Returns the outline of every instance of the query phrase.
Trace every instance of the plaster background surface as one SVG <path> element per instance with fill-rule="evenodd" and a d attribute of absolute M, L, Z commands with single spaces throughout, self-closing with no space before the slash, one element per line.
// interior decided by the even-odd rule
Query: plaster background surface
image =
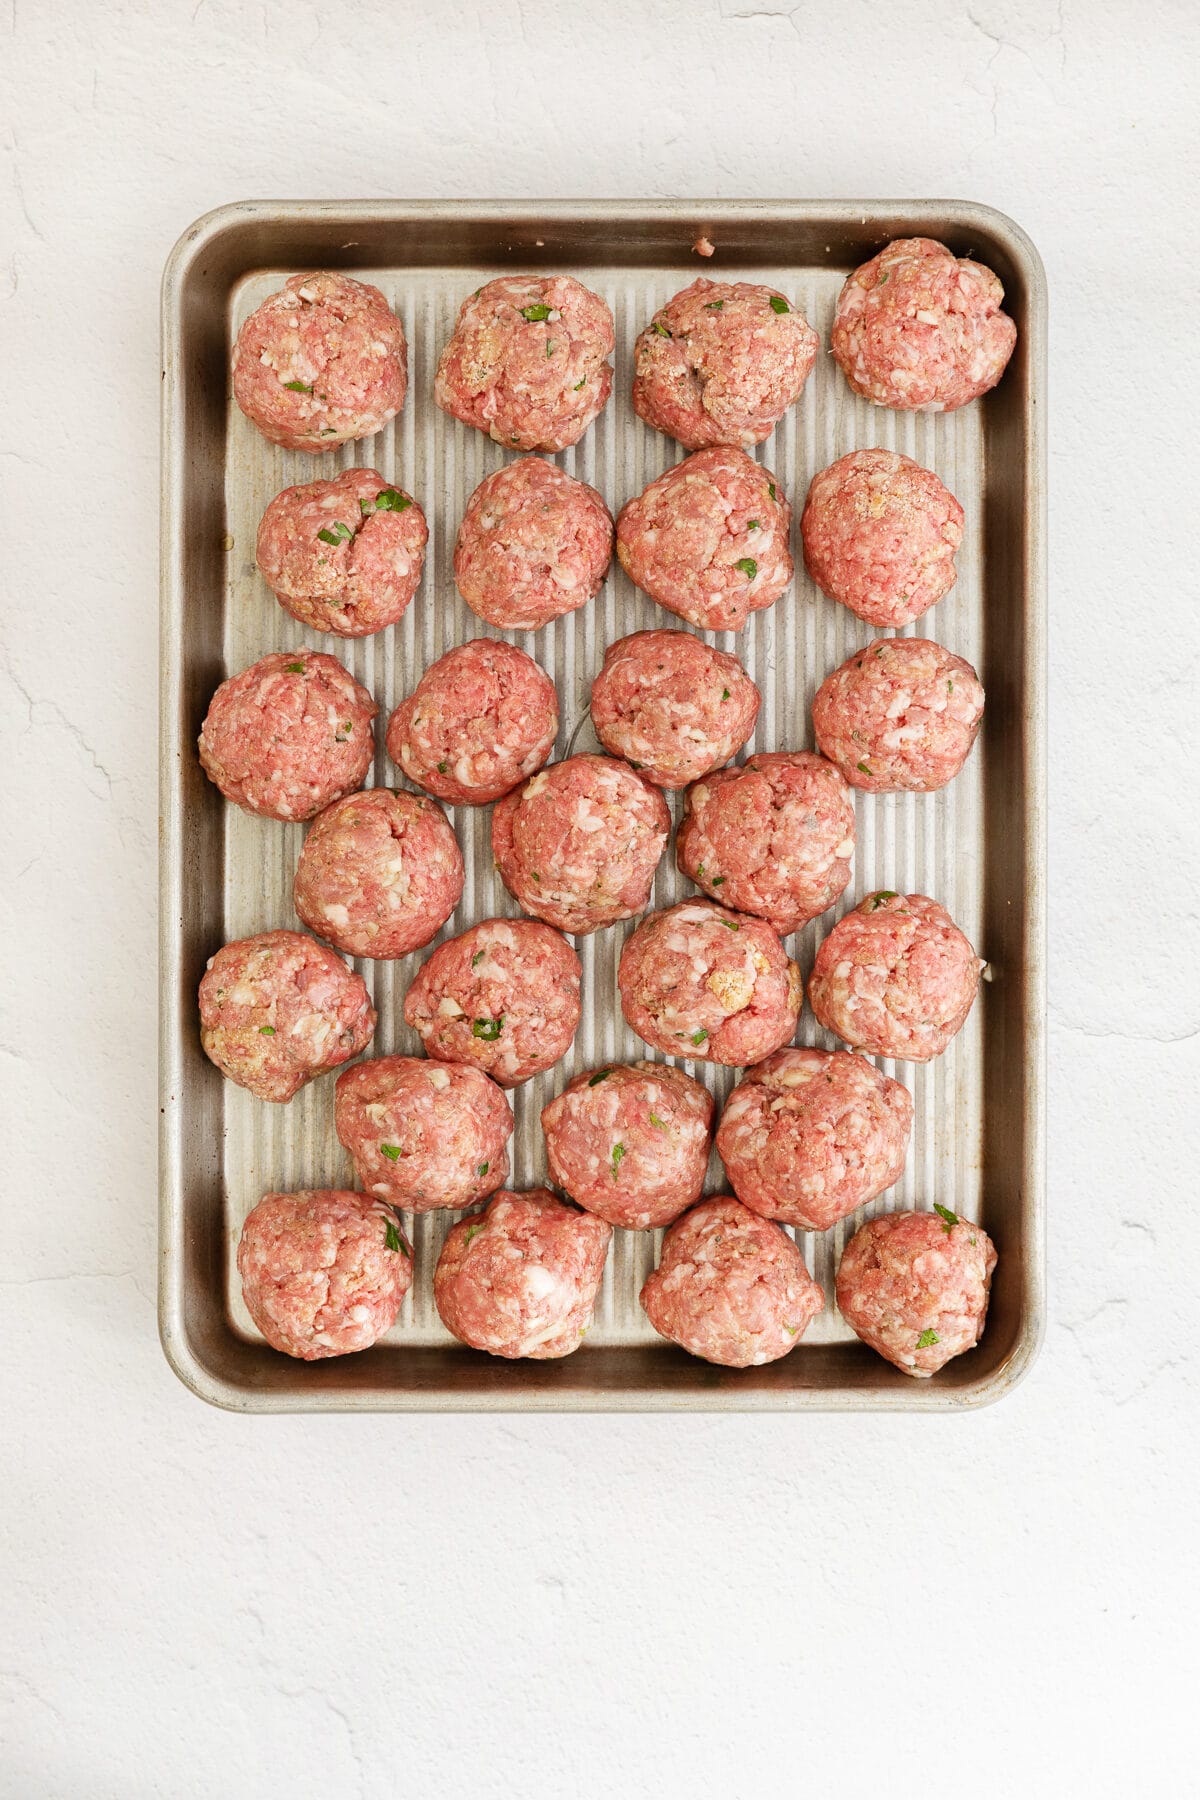
<path fill-rule="evenodd" d="M 7 1231 L 1 1270 L 5 1474 L 0 1512 L 0 1796 L 274 1796 L 757 1796 L 781 1793 L 1180 1795 L 1194 1778 L 1196 1387 L 1197 814 L 1194 297 L 1199 15 L 1187 0 L 997 0 L 775 5 L 765 0 L 464 4 L 11 0 L 0 22 L 0 480 L 5 977 L 0 992 Z M 246 196 L 540 195 L 958 195 L 1009 211 L 1041 247 L 1051 288 L 1051 820 L 1050 1327 L 1034 1373 L 1001 1407 L 964 1417 L 241 1419 L 204 1409 L 167 1370 L 154 1326 L 158 280 L 182 226 L 215 204 Z"/>

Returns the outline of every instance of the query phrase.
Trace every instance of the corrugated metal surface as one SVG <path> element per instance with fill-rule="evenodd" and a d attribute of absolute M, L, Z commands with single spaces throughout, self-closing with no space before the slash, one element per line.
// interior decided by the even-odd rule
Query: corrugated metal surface
<path fill-rule="evenodd" d="M 269 651 L 310 644 L 339 656 L 375 695 L 381 709 L 374 781 L 399 784 L 381 743 L 388 713 L 440 653 L 471 636 L 501 635 L 475 618 L 455 591 L 451 563 L 455 534 L 469 494 L 507 455 L 482 435 L 447 418 L 432 401 L 432 373 L 462 297 L 507 264 L 470 261 L 406 270 L 352 263 L 353 273 L 380 286 L 404 321 L 410 347 L 410 393 L 401 417 L 377 436 L 322 459 L 270 447 L 229 403 L 224 451 L 224 594 L 209 687 Z M 422 587 L 401 624 L 367 640 L 339 640 L 306 632 L 280 608 L 253 566 L 255 530 L 267 502 L 284 486 L 359 463 L 414 492 L 427 513 L 431 537 Z M 989 675 L 1002 646 L 985 628 L 983 541 L 989 468 L 986 408 L 977 404 L 949 416 L 904 415 L 873 407 L 852 396 L 826 349 L 800 401 L 756 455 L 774 470 L 798 517 L 811 475 L 851 448 L 883 444 L 935 469 L 965 506 L 966 532 L 955 590 L 907 634 L 933 636 Z M 881 886 L 939 898 L 985 956 L 995 957 L 985 931 L 987 769 L 1001 731 L 1022 727 L 1007 708 L 1005 722 L 988 715 L 978 748 L 961 777 L 940 795 L 855 796 L 859 840 L 851 887 L 837 907 L 789 941 L 806 977 L 820 936 L 863 894 Z M 983 1177 L 985 1035 L 1011 999 L 986 986 L 967 1026 L 945 1055 L 929 1067 L 881 1063 L 915 1094 L 915 1131 L 906 1175 L 872 1210 L 945 1203 L 993 1230 L 1005 1252 L 1005 1220 L 992 1217 Z M 224 1131 L 219 1177 L 224 1215 L 223 1296 L 232 1331 L 253 1341 L 232 1265 L 240 1223 L 265 1189 L 352 1184 L 352 1169 L 333 1132 L 333 1078 L 314 1083 L 287 1108 L 265 1106 L 206 1070 L 194 1078 L 216 1084 Z M 764 694 L 752 749 L 811 747 L 810 699 L 823 676 L 876 633 L 818 592 L 804 574 L 794 525 L 798 572 L 793 588 L 743 632 L 710 639 L 741 657 Z M 554 460 L 601 491 L 613 511 L 680 456 L 679 448 L 637 421 L 628 399 L 633 340 L 655 307 L 692 277 L 686 268 L 616 267 L 565 259 L 560 263 L 606 297 L 618 326 L 614 398 L 579 446 Z M 512 1186 L 545 1179 L 539 1109 L 575 1071 L 603 1060 L 647 1054 L 620 1014 L 615 975 L 629 923 L 578 941 L 584 972 L 584 1019 L 565 1062 L 516 1091 Z M 586 711 L 589 687 L 608 643 L 632 630 L 677 622 L 636 591 L 616 563 L 595 603 L 537 633 L 507 634 L 551 672 L 559 691 L 563 722 L 556 755 L 596 746 Z M 303 831 L 223 808 L 219 917 L 206 948 L 272 926 L 295 926 L 290 886 Z M 617 1232 L 593 1329 L 574 1366 L 605 1347 L 658 1344 L 636 1300 L 658 1236 Z M 492 869 L 489 809 L 457 808 L 450 813 L 468 864 L 464 897 L 443 937 L 487 916 L 518 911 Z M 434 1214 L 413 1224 L 419 1278 L 388 1341 L 410 1347 L 450 1344 L 431 1303 L 431 1272 L 450 1216 Z M 792 296 L 828 344 L 833 307 L 845 270 L 740 260 L 736 277 L 768 282 Z M 400 1016 L 404 992 L 425 952 L 395 963 L 358 962 L 381 1015 L 372 1053 L 420 1049 Z M 245 315 L 297 265 L 261 267 L 229 285 L 226 346 Z M 861 1217 L 831 1232 L 800 1237 L 807 1262 L 828 1293 L 843 1243 Z M 804 1360 L 850 1337 L 831 1302 L 786 1364 L 802 1384 Z M 656 876 L 653 905 L 662 907 L 694 891 L 666 857 Z M 685 1064 L 724 1100 L 735 1074 L 706 1064 Z M 805 1010 L 798 1041 L 833 1045 Z M 708 1190 L 724 1184 L 714 1155 Z M 733 275 L 718 257 L 705 273 Z M 311 1372 L 288 1369 L 290 1389 Z M 736 1389 L 715 1404 L 738 1405 Z M 221 807 L 214 790 L 201 803 Z"/>

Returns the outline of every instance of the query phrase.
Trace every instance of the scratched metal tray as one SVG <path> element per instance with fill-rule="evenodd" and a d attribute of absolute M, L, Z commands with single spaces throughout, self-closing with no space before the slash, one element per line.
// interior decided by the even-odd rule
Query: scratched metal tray
<path fill-rule="evenodd" d="M 205 1400 L 237 1409 L 955 1409 L 1005 1394 L 1035 1356 L 1043 1315 L 1044 558 L 1045 291 L 1039 257 L 1023 233 L 999 212 L 964 202 L 635 203 L 248 202 L 225 207 L 190 226 L 170 256 L 163 289 L 163 408 L 160 1326 L 165 1352 L 179 1376 Z M 988 979 L 967 1026 L 943 1058 L 924 1068 L 884 1062 L 915 1094 L 915 1134 L 906 1174 L 894 1190 L 834 1231 L 798 1239 L 827 1296 L 843 1244 L 866 1212 L 940 1202 L 987 1226 L 1001 1253 L 984 1342 L 928 1383 L 903 1376 L 851 1337 L 831 1302 L 792 1355 L 765 1368 L 729 1372 L 692 1358 L 655 1337 L 636 1300 L 660 1236 L 617 1232 L 588 1342 L 564 1361 L 505 1363 L 454 1344 L 431 1305 L 431 1275 L 450 1214 L 415 1221 L 416 1282 L 392 1333 L 368 1353 L 303 1366 L 266 1348 L 243 1309 L 233 1264 L 240 1223 L 265 1190 L 353 1183 L 333 1130 L 333 1077 L 320 1079 L 285 1109 L 262 1104 L 221 1078 L 200 1052 L 195 991 L 206 959 L 224 940 L 295 921 L 290 883 L 303 829 L 250 817 L 225 803 L 200 771 L 193 746 L 217 682 L 269 651 L 313 643 L 340 656 L 380 702 L 379 728 L 428 663 L 462 638 L 489 633 L 457 596 L 450 571 L 454 535 L 470 492 L 506 453 L 433 405 L 432 372 L 462 297 L 494 274 L 526 269 L 571 271 L 607 298 L 617 323 L 615 395 L 581 444 L 556 460 L 601 490 L 613 511 L 681 453 L 635 418 L 629 400 L 632 342 L 656 305 L 699 273 L 771 282 L 797 300 L 825 343 L 844 274 L 893 237 L 929 234 L 997 269 L 1020 334 L 1010 369 L 994 394 L 948 417 L 887 412 L 855 398 L 825 353 L 799 402 L 757 454 L 777 472 L 798 516 L 811 474 L 853 447 L 887 445 L 937 470 L 967 509 L 955 589 L 917 628 L 973 661 L 989 703 L 979 746 L 960 778 L 939 795 L 856 796 L 858 845 L 852 885 L 835 911 L 796 935 L 794 952 L 807 976 L 819 936 L 864 893 L 878 887 L 928 892 L 943 902 L 988 959 Z M 321 459 L 268 446 L 229 400 L 229 348 L 241 320 L 288 272 L 339 267 L 380 286 L 403 319 L 410 346 L 410 389 L 402 415 L 377 436 Z M 346 642 L 307 633 L 281 610 L 252 565 L 257 519 L 280 487 L 356 464 L 370 464 L 420 497 L 432 533 L 423 585 L 401 624 L 373 638 Z M 822 676 L 875 633 L 814 589 L 799 559 L 795 587 L 744 631 L 714 640 L 743 658 L 764 693 L 753 749 L 811 747 L 810 701 Z M 514 1093 L 513 1187 L 545 1179 L 538 1112 L 575 1070 L 646 1053 L 619 1013 L 615 975 L 628 924 L 583 939 L 584 1018 L 568 1059 Z M 563 708 L 559 747 L 594 747 L 585 707 L 606 644 L 636 628 L 672 623 L 614 567 L 596 602 L 539 632 L 512 635 L 554 675 Z M 517 911 L 491 867 L 488 809 L 452 812 L 468 868 L 463 900 L 443 936 L 490 914 Z M 420 1048 L 400 1017 L 403 995 L 423 952 L 395 963 L 359 962 L 381 1016 L 369 1055 Z M 655 878 L 654 907 L 691 891 L 666 856 Z M 724 1101 L 734 1072 L 687 1063 Z M 805 1010 L 798 1041 L 832 1045 Z M 380 747 L 372 780 L 399 779 Z M 717 254 L 702 263 L 691 247 L 707 234 Z M 725 1185 L 714 1154 L 708 1191 Z"/>

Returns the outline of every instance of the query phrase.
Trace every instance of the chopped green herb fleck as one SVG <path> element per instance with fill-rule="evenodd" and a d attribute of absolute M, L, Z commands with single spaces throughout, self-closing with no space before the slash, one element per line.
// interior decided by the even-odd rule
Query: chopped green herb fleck
<path fill-rule="evenodd" d="M 917 1339 L 916 1348 L 923 1349 L 938 1344 L 940 1340 L 937 1332 L 930 1328 L 926 1328 Z"/>
<path fill-rule="evenodd" d="M 545 354 L 548 359 L 552 355 L 554 346 L 553 340 L 547 340 L 546 344 Z"/>
<path fill-rule="evenodd" d="M 276 1028 L 266 1025 L 265 1025 L 259 1028 L 260 1035 L 276 1035 Z"/>
<path fill-rule="evenodd" d="M 757 530 L 761 528 L 759 519 L 752 519 L 747 522 L 747 530 Z"/>
<path fill-rule="evenodd" d="M 698 882 L 702 878 L 704 869 L 703 863 L 699 863 L 696 870 L 695 878 Z"/>
<path fill-rule="evenodd" d="M 724 688 L 721 697 L 722 701 L 726 701 L 731 697 L 731 693 L 728 688 Z"/>
<path fill-rule="evenodd" d="M 629 759 L 629 766 L 635 770 L 641 770 L 645 765 L 639 762 Z"/>
<path fill-rule="evenodd" d="M 757 562 L 752 558 L 746 557 L 737 561 L 734 566 L 751 580 L 757 576 Z"/>
<path fill-rule="evenodd" d="M 301 661 L 286 665 L 285 672 L 291 673 L 304 674 L 306 667 L 305 663 Z"/>
<path fill-rule="evenodd" d="M 666 338 L 670 338 L 672 334 L 669 331 L 658 319 L 652 320 L 652 326 L 656 333 Z"/>
<path fill-rule="evenodd" d="M 651 1124 L 660 1129 L 667 1130 L 667 1122 L 661 1119 L 658 1115 L 651 1111 L 649 1117 Z"/>
<path fill-rule="evenodd" d="M 774 501 L 777 497 L 776 485 L 773 482 L 768 484 L 768 490 L 770 498 Z"/>
<path fill-rule="evenodd" d="M 798 1335 L 799 1331 L 799 1327 L 794 1327 L 785 1324 L 783 1328 L 788 1335 L 794 1337 Z"/>
<path fill-rule="evenodd" d="M 499 1038 L 505 1017 L 501 1015 L 495 1019 L 481 1018 L 475 1019 L 472 1024 L 472 1034 L 475 1038 L 491 1042 Z"/>
<path fill-rule="evenodd" d="M 951 1210 L 939 1203 L 935 1203 L 934 1210 L 943 1221 L 943 1228 L 948 1235 L 959 1222 L 958 1215 Z"/>
<path fill-rule="evenodd" d="M 869 776 L 874 773 L 870 768 L 869 764 L 864 761 L 859 761 L 856 766 L 857 770 Z"/>
<path fill-rule="evenodd" d="M 722 875 L 711 878 L 711 885 L 715 887 L 723 884 L 726 878 Z"/>
<path fill-rule="evenodd" d="M 479 297 L 483 290 L 482 286 L 474 290 L 472 297 L 474 298 Z"/>
<path fill-rule="evenodd" d="M 310 393 L 313 391 L 312 384 L 307 384 L 299 380 L 293 380 L 283 384 L 287 389 L 297 392 Z"/>
<path fill-rule="evenodd" d="M 402 1148 L 400 1145 L 385 1143 L 380 1143 L 380 1152 L 391 1161 L 396 1162 L 400 1157 L 402 1153 Z"/>
<path fill-rule="evenodd" d="M 331 428 L 322 428 L 319 435 L 326 436 L 338 435 L 336 428 L 329 427 Z"/>
<path fill-rule="evenodd" d="M 870 911 L 878 910 L 885 901 L 899 897 L 895 892 L 887 890 L 881 890 L 869 897 L 865 904 Z"/>
<path fill-rule="evenodd" d="M 948 693 L 952 693 L 954 685 L 952 679 L 948 679 L 947 685 Z"/>
<path fill-rule="evenodd" d="M 713 302 L 706 303 L 705 310 L 721 310 L 724 304 L 723 300 L 717 300 Z"/>
<path fill-rule="evenodd" d="M 464 1248 L 469 1246 L 474 1237 L 480 1233 L 484 1228 L 483 1222 L 471 1224 L 464 1237 Z"/>
<path fill-rule="evenodd" d="M 598 1071 L 589 1078 L 588 1087 L 594 1087 L 606 1079 L 614 1072 L 612 1068 L 605 1068 Z"/>
<path fill-rule="evenodd" d="M 413 503 L 409 496 L 394 488 L 388 488 L 382 489 L 375 499 L 374 506 L 376 511 L 385 511 L 402 512 L 408 509 Z"/>
<path fill-rule="evenodd" d="M 437 772 L 443 774 L 447 772 L 448 764 L 444 759 L 437 764 Z"/>
<path fill-rule="evenodd" d="M 521 309 L 521 315 L 527 322 L 540 322 L 546 320 L 550 314 L 550 307 L 544 303 L 536 303 Z"/>
<path fill-rule="evenodd" d="M 343 521 L 336 521 L 331 528 L 321 528 L 317 533 L 318 539 L 335 547 L 342 542 L 350 540 L 353 536 L 352 530 Z"/>
<path fill-rule="evenodd" d="M 387 1219 L 385 1227 L 385 1242 L 386 1248 L 392 1251 L 402 1253 L 411 1260 L 412 1254 L 412 1248 L 405 1236 L 391 1219 Z"/>
<path fill-rule="evenodd" d="M 338 733 L 335 733 L 335 742 L 344 742 L 348 741 L 353 729 L 353 721 L 343 721 L 341 729 Z"/>
<path fill-rule="evenodd" d="M 729 930 L 736 932 L 740 930 L 740 923 L 733 921 L 723 919 L 719 922 Z"/>
<path fill-rule="evenodd" d="M 490 1165 L 489 1161 L 484 1161 L 478 1166 L 477 1175 L 480 1179 L 487 1175 Z"/>
<path fill-rule="evenodd" d="M 580 391 L 586 384 L 586 376 L 574 385 L 573 391 Z"/>
<path fill-rule="evenodd" d="M 886 284 L 890 277 L 890 270 L 885 270 L 878 278 L 876 285 L 881 286 Z"/>
<path fill-rule="evenodd" d="M 476 968 L 485 955 L 485 951 L 481 950 L 472 955 L 471 964 L 472 969 Z"/>
<path fill-rule="evenodd" d="M 775 295 L 771 295 L 769 303 L 773 311 L 777 314 L 785 314 L 791 311 L 788 302 L 780 296 Z"/>
<path fill-rule="evenodd" d="M 709 1034 L 706 1028 L 700 1028 L 695 1033 L 691 1034 L 690 1039 L 693 1045 L 698 1046 L 702 1044 L 707 1038 Z"/>
<path fill-rule="evenodd" d="M 611 1157 L 611 1166 L 613 1175 L 616 1176 L 618 1171 L 619 1165 L 625 1154 L 624 1144 L 618 1143 L 613 1146 Z"/>

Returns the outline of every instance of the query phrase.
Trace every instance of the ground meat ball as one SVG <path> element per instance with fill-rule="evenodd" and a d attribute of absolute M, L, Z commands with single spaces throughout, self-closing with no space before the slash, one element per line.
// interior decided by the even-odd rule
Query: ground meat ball
<path fill-rule="evenodd" d="M 450 804 L 484 805 L 500 798 L 543 765 L 553 747 L 559 724 L 557 693 L 549 676 L 523 651 L 502 641 L 476 639 L 452 649 L 426 670 L 412 695 L 397 707 L 388 724 L 386 738 L 388 753 L 411 780 Z"/>
<path fill-rule="evenodd" d="M 873 625 L 897 628 L 921 616 L 953 587 L 956 578 L 955 555 L 962 542 L 964 513 L 960 504 L 933 472 L 897 452 L 866 448 L 846 455 L 813 477 L 800 523 L 807 571 L 822 591 Z"/>
<path fill-rule="evenodd" d="M 819 1023 L 849 1044 L 873 1054 L 918 1062 L 928 1061 L 942 1053 L 964 1023 L 976 996 L 981 963 L 969 942 L 940 904 L 922 895 L 905 896 L 881 891 L 868 896 L 837 924 L 819 947 L 809 984 L 809 1002 Z"/>
<path fill-rule="evenodd" d="M 258 529 L 256 564 L 285 610 L 309 628 L 346 637 L 368 636 L 393 624 L 403 616 L 420 582 L 428 531 L 423 511 L 411 497 L 370 469 L 351 469 L 330 480 L 319 480 L 283 490 L 268 506 Z"/>
<path fill-rule="evenodd" d="M 752 734 L 761 702 L 760 692 L 737 659 L 682 631 L 654 630 L 636 633 L 610 646 L 590 694 L 593 728 L 608 751 L 627 760 L 655 784 L 666 789 L 679 789 L 728 761 Z"/>
<path fill-rule="evenodd" d="M 434 1274 L 434 1302 L 447 1329 L 464 1344 L 500 1357 L 547 1359 L 565 1356 L 578 1348 L 591 1321 L 611 1236 L 611 1227 L 602 1219 L 564 1204 L 545 1188 L 522 1193 L 500 1191 L 483 1211 L 461 1220 L 448 1234 Z"/>
<path fill-rule="evenodd" d="M 984 708 L 984 690 L 971 664 L 928 639 L 882 638 L 850 657 L 821 684 L 813 703 L 813 724 L 818 745 L 854 787 L 871 792 L 939 790 L 962 769 L 977 736 Z"/>
<path fill-rule="evenodd" d="M 419 1033 L 429 1057 L 478 1066 L 504 1087 L 513 1087 L 548 1068 L 568 1051 L 579 1021 L 581 1008 L 581 967 L 578 956 L 559 933 L 536 921 L 488 919 L 442 944 L 421 967 L 403 1003 L 405 1022 Z"/>
<path fill-rule="evenodd" d="M 322 452 L 378 432 L 402 408 L 407 386 L 407 355 L 404 329 L 379 289 L 344 275 L 328 272 L 294 276 L 250 315 L 240 329 L 232 357 L 234 399 L 269 441 L 289 449 Z"/>
<path fill-rule="evenodd" d="M 803 315 L 777 290 L 747 282 L 717 283 L 701 277 L 662 306 L 637 340 L 632 396 L 635 410 L 649 425 L 675 438 L 689 451 L 717 445 L 750 445 L 762 442 L 799 396 L 816 360 L 820 340 Z"/>
<path fill-rule="evenodd" d="M 727 1101 L 717 1134 L 717 1147 L 739 1200 L 762 1216 L 807 1230 L 824 1231 L 895 1183 L 903 1173 L 912 1126 L 913 1102 L 908 1090 L 857 1054 L 798 1048 L 782 1050 L 747 1072 Z M 339 1079 L 339 1084 L 361 1073 L 357 1069 Z"/>
<path fill-rule="evenodd" d="M 484 620 L 503 630 L 534 630 L 582 606 L 598 592 L 612 558 L 614 527 L 610 513 L 598 491 L 535 456 L 506 465 L 483 480 L 470 497 L 458 534 L 454 554 L 455 582 L 471 609 Z"/>
<path fill-rule="evenodd" d="M 897 1212 L 864 1223 L 845 1249 L 836 1280 L 836 1302 L 844 1319 L 864 1342 L 904 1372 L 916 1377 L 931 1377 L 953 1358 L 976 1345 L 983 1331 L 997 1252 L 983 1229 L 940 1207 L 931 1213 Z"/>
<path fill-rule="evenodd" d="M 630 1065 L 610 1065 L 577 1075 L 561 1095 L 544 1107 L 541 1116 L 550 1175 L 577 1203 L 615 1225 L 631 1229 L 652 1229 L 668 1224 L 701 1195 L 709 1156 L 713 1100 L 706 1088 L 672 1065 L 643 1061 Z"/>
<path fill-rule="evenodd" d="M 791 1351 L 824 1304 L 821 1288 L 810 1276 L 797 1245 L 778 1225 L 768 1222 L 727 1195 L 702 1201 L 665 1232 L 660 1262 L 643 1285 L 640 1302 L 655 1330 L 692 1354 L 714 1363 L 735 1368 L 758 1366 L 778 1359 Z"/>
<path fill-rule="evenodd" d="M 906 410 L 951 411 L 994 388 L 1004 371 L 1016 341 L 1016 325 L 1000 308 L 1004 290 L 994 272 L 977 262 L 957 258 L 942 244 L 924 237 L 895 240 L 849 276 L 838 299 L 831 339 L 832 352 L 853 390 L 878 404 Z"/>
<path fill-rule="evenodd" d="M 607 360 L 616 345 L 612 315 L 604 300 L 570 276 L 516 275 L 490 281 L 461 305 L 453 334 L 438 362 L 434 391 L 437 404 L 456 419 L 485 431 L 506 448 L 555 452 L 574 445 L 602 409 L 612 388 L 612 369 Z"/>
<path fill-rule="evenodd" d="M 502 881 L 526 911 L 563 930 L 582 935 L 640 912 L 647 905 L 655 871 L 670 832 L 670 814 L 660 792 L 623 763 L 604 756 L 583 753 L 548 767 L 496 806 L 492 824 L 493 851 Z"/>
<path fill-rule="evenodd" d="M 702 630 L 741 630 L 751 612 L 770 606 L 790 584 L 794 569 L 789 547 L 791 509 L 773 475 L 737 448 L 718 447 L 695 453 L 662 475 L 622 509 L 617 522 L 617 554 L 632 582 L 660 604 Z"/>
<path fill-rule="evenodd" d="M 781 1047 L 794 1033 L 802 999 L 800 976 L 774 931 L 762 920 L 740 916 L 706 902 L 685 902 L 645 919 L 628 938 L 619 961 L 618 982 L 624 1016 L 634 1031 L 651 1046 L 667 1054 L 735 1066 L 751 1065 Z"/>
<path fill-rule="evenodd" d="M 202 1048 L 227 1078 L 264 1100 L 285 1103 L 316 1076 L 342 1065 L 366 1047 L 378 1019 L 362 979 L 329 948 L 296 931 L 275 930 L 226 944 L 208 962 L 199 990 Z"/>
<path fill-rule="evenodd" d="M 365 1190 L 396 1208 L 422 1213 L 441 1208 L 464 1209 L 501 1187 L 509 1170 L 506 1146 L 513 1129 L 513 1113 L 503 1093 L 484 1073 L 472 1067 L 394 1055 L 360 1063 L 340 1076 L 336 1086 L 335 1119 L 337 1137 L 353 1158 L 356 1177 Z"/>
<path fill-rule="evenodd" d="M 741 768 L 719 771 L 689 789 L 677 840 L 678 866 L 715 898 L 734 910 L 762 916 L 783 936 L 825 911 L 848 886 L 855 839 L 855 817 L 846 783 L 830 762 L 810 752 L 756 754 Z"/>
<path fill-rule="evenodd" d="M 201 767 L 226 797 L 250 813 L 280 820 L 308 820 L 338 798 L 361 787 L 375 752 L 372 725 L 378 709 L 370 693 L 334 658 L 317 652 L 274 652 L 220 685 L 213 696 L 198 739 Z"/>
<path fill-rule="evenodd" d="M 320 814 L 309 830 L 300 855 L 294 883 L 294 907 L 304 923 L 348 954 L 379 959 L 398 958 L 428 943 L 455 909 L 465 883 L 463 857 L 443 810 L 426 797 L 377 787 L 345 797 Z"/>
<path fill-rule="evenodd" d="M 266 1194 L 248 1216 L 242 1228 L 237 1259 L 244 1300 L 253 1321 L 272 1349 L 309 1361 L 368 1349 L 392 1326 L 413 1277 L 412 1249 L 397 1223 L 364 1195 L 336 1189 Z"/>

